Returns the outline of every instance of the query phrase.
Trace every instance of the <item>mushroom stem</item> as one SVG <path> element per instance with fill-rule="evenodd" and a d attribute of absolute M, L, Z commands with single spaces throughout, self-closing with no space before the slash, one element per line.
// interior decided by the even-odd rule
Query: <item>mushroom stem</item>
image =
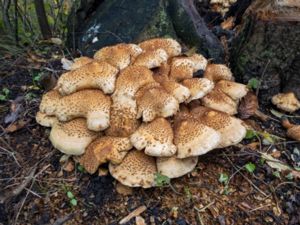
<path fill-rule="evenodd" d="M 295 124 L 290 123 L 288 119 L 287 118 L 283 118 L 282 121 L 282 126 L 287 129 L 291 128 L 296 125 L 293 125 Z"/>
<path fill-rule="evenodd" d="M 268 116 L 262 112 L 258 110 L 257 109 L 254 113 L 254 115 L 260 119 L 265 122 L 265 121 L 269 120 L 269 116 Z"/>

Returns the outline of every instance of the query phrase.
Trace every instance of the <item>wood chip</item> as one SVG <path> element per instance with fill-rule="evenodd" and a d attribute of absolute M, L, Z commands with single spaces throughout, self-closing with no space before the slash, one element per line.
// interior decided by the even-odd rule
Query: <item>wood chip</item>
<path fill-rule="evenodd" d="M 136 209 L 129 214 L 120 221 L 119 224 L 124 224 L 128 222 L 133 218 L 140 215 L 142 213 L 147 209 L 146 206 L 142 205 L 144 206 L 141 206 Z"/>
<path fill-rule="evenodd" d="M 141 216 L 137 216 L 136 219 L 136 225 L 146 225 L 145 221 Z"/>

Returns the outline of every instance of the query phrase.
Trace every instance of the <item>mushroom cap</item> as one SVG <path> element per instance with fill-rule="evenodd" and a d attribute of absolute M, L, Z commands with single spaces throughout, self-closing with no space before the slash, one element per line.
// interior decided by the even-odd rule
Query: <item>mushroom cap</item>
<path fill-rule="evenodd" d="M 57 89 L 54 89 L 46 93 L 42 96 L 42 99 L 39 108 L 40 112 L 44 113 L 49 116 L 54 115 L 55 115 L 55 112 L 60 99 L 61 99 L 62 96 L 60 94 Z"/>
<path fill-rule="evenodd" d="M 142 53 L 142 49 L 138 46 L 134 44 L 126 44 L 122 43 L 112 46 L 104 47 L 97 51 L 94 55 L 94 59 L 102 61 L 105 61 L 114 66 L 120 70 L 121 70 L 127 67 L 135 57 Z"/>
<path fill-rule="evenodd" d="M 145 154 L 153 156 L 161 157 L 166 156 L 173 156 L 176 152 L 176 147 L 173 143 L 173 132 L 172 128 L 170 124 L 166 119 L 162 118 L 158 118 L 149 123 L 144 123 L 131 135 L 130 139 L 134 147 L 139 150 L 145 149 Z"/>
<path fill-rule="evenodd" d="M 60 151 L 68 155 L 80 155 L 84 153 L 85 149 L 98 135 L 98 133 L 89 130 L 86 126 L 86 120 L 82 118 L 78 118 L 64 123 L 60 122 L 54 124 L 51 130 L 49 139 L 54 147 Z"/>
<path fill-rule="evenodd" d="M 54 116 L 49 116 L 46 114 L 39 111 L 38 111 L 36 115 L 36 122 L 42 126 L 48 127 L 52 127 L 54 124 L 58 122 L 57 118 Z"/>
<path fill-rule="evenodd" d="M 219 132 L 212 128 L 205 125 L 194 119 L 187 119 L 179 122 L 177 126 L 174 129 L 174 142 L 177 148 L 177 158 L 187 158 L 193 156 L 197 156 L 205 154 L 210 151 L 217 147 L 220 142 L 221 137 Z"/>
<path fill-rule="evenodd" d="M 194 62 L 190 59 L 187 57 L 180 57 L 176 58 L 173 58 L 171 63 L 171 67 L 169 75 L 169 78 L 179 82 L 185 79 L 188 79 L 193 77 L 194 67 Z"/>
<path fill-rule="evenodd" d="M 207 65 L 204 75 L 204 77 L 208 79 L 214 81 L 212 82 L 217 82 L 221 80 L 233 80 L 233 76 L 231 71 L 226 65 L 220 64 L 211 64 Z"/>
<path fill-rule="evenodd" d="M 75 57 L 74 62 L 71 66 L 70 70 L 75 70 L 85 65 L 94 61 L 94 59 L 84 56 L 80 56 L 82 57 L 76 58 Z"/>
<path fill-rule="evenodd" d="M 179 108 L 179 104 L 177 100 L 171 95 L 166 92 L 162 87 L 155 87 L 147 89 L 143 94 L 138 94 L 136 97 L 137 105 L 138 109 L 137 114 L 137 119 L 142 118 L 144 122 L 149 122 L 153 120 L 157 117 L 168 117 L 173 115 L 177 112 Z"/>
<path fill-rule="evenodd" d="M 201 99 L 202 102 L 204 106 L 220 111 L 227 113 L 230 115 L 233 115 L 237 113 L 237 106 L 238 108 L 237 102 L 236 102 L 223 92 L 221 90 L 217 89 L 213 89 L 213 90 Z"/>
<path fill-rule="evenodd" d="M 177 56 L 181 54 L 181 46 L 176 40 L 169 38 L 153 38 L 155 39 L 150 39 L 142 42 L 138 45 L 145 51 L 149 51 L 159 49 L 164 49 L 170 58 L 171 57 Z"/>
<path fill-rule="evenodd" d="M 163 49 L 159 48 L 161 49 L 150 50 L 152 51 L 146 51 L 139 55 L 134 62 L 133 65 L 140 66 L 144 66 L 150 69 L 158 67 L 167 62 L 168 56 L 167 52 Z"/>
<path fill-rule="evenodd" d="M 191 94 L 189 98 L 185 101 L 188 103 L 192 101 L 193 100 L 199 99 L 203 97 L 211 91 L 214 87 L 214 83 L 208 79 L 206 78 L 192 78 L 188 79 L 185 79 L 182 83 L 183 85 L 189 89 Z"/>
<path fill-rule="evenodd" d="M 67 95 L 83 89 L 96 88 L 101 89 L 104 93 L 109 94 L 113 92 L 115 88 L 115 83 L 118 72 L 118 69 L 105 62 L 99 62 L 95 61 L 82 66 L 75 70 L 65 73 L 58 79 L 58 83 L 57 85 L 59 89 L 60 94 Z"/>
<path fill-rule="evenodd" d="M 237 144 L 238 143 L 243 140 L 245 136 L 247 131 L 244 125 L 243 126 L 243 121 L 237 118 L 231 116 L 225 113 L 213 110 L 203 107 L 200 106 L 191 110 L 191 114 L 195 119 L 197 117 L 199 121 L 207 126 L 211 127 L 217 131 L 221 134 L 221 138 L 220 142 L 217 147 L 220 148 L 228 147 L 228 146 Z"/>
<path fill-rule="evenodd" d="M 172 179 L 173 178 L 181 177 L 182 176 L 189 173 L 190 172 L 196 167 L 198 161 L 198 157 L 192 157 L 180 159 L 174 156 L 170 157 L 161 157 L 157 158 L 156 163 L 158 172 Z"/>
<path fill-rule="evenodd" d="M 287 130 L 287 136 L 295 140 L 300 141 L 300 125 L 295 125 L 293 126 Z"/>
<path fill-rule="evenodd" d="M 227 80 L 220 80 L 216 85 L 216 89 L 219 89 L 230 97 L 234 100 L 239 100 L 242 98 L 247 94 L 249 90 L 246 85 L 239 83 Z"/>
<path fill-rule="evenodd" d="M 70 95 L 65 96 L 59 99 L 58 103 L 56 103 L 55 112 L 55 116 L 61 121 L 67 121 L 75 118 L 82 117 L 87 118 L 87 126 L 89 130 L 98 131 L 106 129 L 109 125 L 110 118 L 110 114 L 111 100 L 109 96 L 104 95 L 102 91 L 93 89 L 85 89 L 87 90 L 82 90 L 74 93 Z"/>
<path fill-rule="evenodd" d="M 195 53 L 195 54 L 192 55 L 187 58 L 191 60 L 192 60 L 194 64 L 193 68 L 195 73 L 196 72 L 199 70 L 203 70 L 203 72 L 206 68 L 208 63 L 208 61 L 203 55 Z"/>
<path fill-rule="evenodd" d="M 85 169 L 85 170 L 91 174 L 95 173 L 100 165 L 110 161 L 114 164 L 118 164 L 122 162 L 128 151 L 132 148 L 132 144 L 130 142 L 129 138 L 113 137 L 106 136 L 104 137 L 100 137 L 93 141 L 87 148 L 84 154 L 80 158 L 79 162 Z"/>
<path fill-rule="evenodd" d="M 280 109 L 287 112 L 294 112 L 300 108 L 300 103 L 299 101 L 293 92 L 288 92 L 290 93 L 280 93 L 272 97 L 272 103 L 278 107 Z"/>
<path fill-rule="evenodd" d="M 124 185 L 132 187 L 138 187 L 149 188 L 155 186 L 155 175 L 157 172 L 155 158 L 147 155 L 144 152 L 135 150 L 131 150 L 125 157 L 123 161 L 119 164 L 109 163 L 109 170 L 111 175 L 117 180 Z"/>

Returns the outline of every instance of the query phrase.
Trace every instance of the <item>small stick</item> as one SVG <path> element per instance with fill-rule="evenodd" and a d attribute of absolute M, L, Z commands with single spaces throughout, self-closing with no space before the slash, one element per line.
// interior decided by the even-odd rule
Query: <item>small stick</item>
<path fill-rule="evenodd" d="M 119 222 L 119 224 L 124 224 L 128 222 L 133 218 L 140 215 L 142 213 L 147 209 L 146 206 L 142 205 L 144 206 L 141 206 L 136 209 L 130 213 Z"/>

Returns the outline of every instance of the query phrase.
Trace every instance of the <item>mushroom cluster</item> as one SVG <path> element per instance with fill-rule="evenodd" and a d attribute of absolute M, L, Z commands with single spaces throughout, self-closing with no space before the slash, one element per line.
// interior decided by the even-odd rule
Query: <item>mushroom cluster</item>
<path fill-rule="evenodd" d="M 180 44 L 172 39 L 157 38 L 144 41 L 139 44 L 120 44 L 102 48 L 95 53 L 94 58 L 82 57 L 75 60 L 69 71 L 61 75 L 54 89 L 44 94 L 36 118 L 37 122 L 43 126 L 51 127 L 50 139 L 54 147 L 67 155 L 78 155 L 80 164 L 91 174 L 96 172 L 98 168 L 108 163 L 109 171 L 113 177 L 124 185 L 147 188 L 155 186 L 155 174 L 159 173 L 172 178 L 183 176 L 194 169 L 198 161 L 198 156 L 205 154 L 213 149 L 222 148 L 239 143 L 246 134 L 246 129 L 241 120 L 233 116 L 237 111 L 239 100 L 246 95 L 248 90 L 246 86 L 235 82 L 232 74 L 229 68 L 221 64 L 213 64 L 200 54 L 184 55 Z M 199 69 L 205 73 L 202 78 L 192 77 Z"/>

